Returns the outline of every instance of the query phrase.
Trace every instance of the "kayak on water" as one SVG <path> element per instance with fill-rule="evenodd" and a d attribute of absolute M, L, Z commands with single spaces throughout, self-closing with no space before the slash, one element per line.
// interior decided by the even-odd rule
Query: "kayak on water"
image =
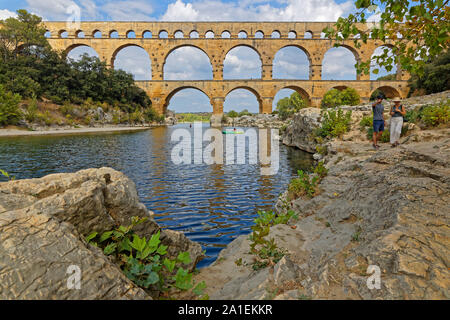
<path fill-rule="evenodd" d="M 242 130 L 238 130 L 226 129 L 221 132 L 224 134 L 242 134 L 245 132 Z"/>

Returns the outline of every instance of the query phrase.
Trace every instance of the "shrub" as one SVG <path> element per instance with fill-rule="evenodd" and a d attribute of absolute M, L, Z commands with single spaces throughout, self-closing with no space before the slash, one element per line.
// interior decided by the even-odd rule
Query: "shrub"
<path fill-rule="evenodd" d="M 6 91 L 2 85 L 0 85 L 0 125 L 4 125 L 15 124 L 19 121 L 22 116 L 22 114 L 19 108 L 19 104 L 21 100 L 21 96 L 18 94 L 14 94 L 10 91 Z"/>
<path fill-rule="evenodd" d="M 37 104 L 37 100 L 35 96 L 33 96 L 33 97 L 27 106 L 24 116 L 25 118 L 28 122 L 32 122 L 36 120 L 36 117 L 38 108 Z"/>
<path fill-rule="evenodd" d="M 306 196 L 309 198 L 311 198 L 318 194 L 319 190 L 318 185 L 323 178 L 328 174 L 328 169 L 325 168 L 322 160 L 314 169 L 312 174 L 308 174 L 301 170 L 298 170 L 298 176 L 299 177 L 292 179 L 288 187 L 288 200 L 292 200 L 302 196 Z"/>
<path fill-rule="evenodd" d="M 447 124 L 450 120 L 450 108 L 448 100 L 447 103 L 442 103 L 437 106 L 427 106 L 423 108 L 420 112 L 420 117 L 424 124 L 428 127 L 433 127 Z"/>
<path fill-rule="evenodd" d="M 335 110 L 322 111 L 322 125 L 316 130 L 315 135 L 326 138 L 327 137 L 342 137 L 342 135 L 350 129 L 351 116 L 352 112 L 348 110 L 344 115 L 344 112 L 342 109 Z"/>
<path fill-rule="evenodd" d="M 362 118 L 359 124 L 360 126 L 361 131 L 362 131 L 367 127 L 369 127 L 373 125 L 373 116 L 366 116 Z"/>

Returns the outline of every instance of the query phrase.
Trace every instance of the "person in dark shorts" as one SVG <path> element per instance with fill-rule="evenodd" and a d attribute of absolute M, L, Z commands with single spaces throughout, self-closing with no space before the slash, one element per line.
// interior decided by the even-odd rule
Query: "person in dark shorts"
<path fill-rule="evenodd" d="M 380 139 L 384 130 L 385 122 L 383 113 L 384 111 L 384 107 L 382 103 L 383 98 L 382 96 L 378 96 L 376 102 L 372 105 L 373 115 L 373 145 L 374 149 L 379 149 L 378 142 Z"/>

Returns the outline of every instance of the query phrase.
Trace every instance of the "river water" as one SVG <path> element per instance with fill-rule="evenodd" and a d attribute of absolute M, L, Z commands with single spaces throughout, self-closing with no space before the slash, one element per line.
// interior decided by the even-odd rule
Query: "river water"
<path fill-rule="evenodd" d="M 48 174 L 63 172 L 73 172 L 83 169 L 107 166 L 123 172 L 135 182 L 142 202 L 151 210 L 155 212 L 155 218 L 161 226 L 184 232 L 189 238 L 202 244 L 207 256 L 197 267 L 203 267 L 212 263 L 223 248 L 239 235 L 248 233 L 258 210 L 271 210 L 279 194 L 285 190 L 291 178 L 295 176 L 298 169 L 309 169 L 313 163 L 310 154 L 279 144 L 279 171 L 273 175 L 261 175 L 260 164 L 209 164 L 174 164 L 171 158 L 173 147 L 179 143 L 170 141 L 173 131 L 177 129 L 186 129 L 193 134 L 193 130 L 187 123 L 169 127 L 159 127 L 144 131 L 131 133 L 103 134 L 88 134 L 57 136 L 40 136 L 0 138 L 0 168 L 19 179 L 41 177 Z M 210 125 L 204 125 L 204 131 Z M 249 148 L 248 142 L 244 148 Z"/>

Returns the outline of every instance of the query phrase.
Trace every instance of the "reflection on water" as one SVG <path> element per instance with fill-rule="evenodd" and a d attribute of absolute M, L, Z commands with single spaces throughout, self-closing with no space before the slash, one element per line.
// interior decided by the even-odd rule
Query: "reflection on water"
<path fill-rule="evenodd" d="M 280 145 L 279 171 L 275 176 L 261 175 L 259 164 L 240 164 L 224 165 L 188 164 L 176 165 L 171 162 L 171 151 L 176 142 L 171 142 L 171 133 L 178 128 L 185 128 L 193 132 L 187 123 L 171 127 L 161 127 L 142 132 L 113 134 L 92 134 L 61 136 L 0 138 L 0 167 L 19 179 L 38 177 L 57 172 L 73 172 L 82 169 L 107 166 L 123 172 L 135 182 L 142 202 L 155 213 L 156 220 L 164 227 L 182 231 L 191 239 L 200 242 L 206 250 L 207 258 L 200 263 L 199 267 L 205 266 L 214 261 L 221 249 L 239 235 L 248 233 L 258 210 L 271 210 L 278 196 L 286 187 L 290 179 L 296 174 L 297 170 L 310 168 L 312 160 L 310 155 L 299 150 Z"/>

